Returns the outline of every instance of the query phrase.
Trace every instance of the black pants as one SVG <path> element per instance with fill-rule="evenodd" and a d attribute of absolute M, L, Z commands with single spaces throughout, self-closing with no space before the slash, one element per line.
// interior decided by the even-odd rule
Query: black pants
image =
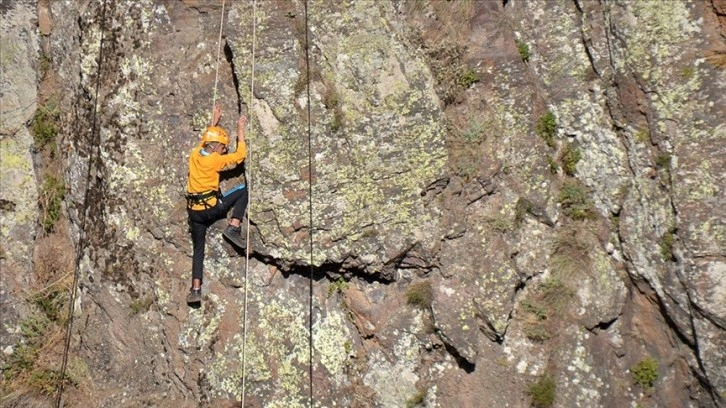
<path fill-rule="evenodd" d="M 217 200 L 217 204 L 213 207 L 201 210 L 196 210 L 188 209 L 188 221 L 192 239 L 193 249 L 192 279 L 198 279 L 202 280 L 203 274 L 203 263 L 205 256 L 205 243 L 207 230 L 213 223 L 222 218 L 226 217 L 227 211 L 232 208 L 232 218 L 243 219 L 248 203 L 248 191 L 245 185 L 241 184 L 223 194 L 222 198 Z"/>

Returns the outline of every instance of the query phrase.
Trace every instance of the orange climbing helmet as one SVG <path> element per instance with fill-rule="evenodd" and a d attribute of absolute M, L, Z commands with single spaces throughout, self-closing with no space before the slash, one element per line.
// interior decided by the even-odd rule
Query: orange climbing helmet
<path fill-rule="evenodd" d="M 207 128 L 204 132 L 202 137 L 202 141 L 204 144 L 213 142 L 217 142 L 222 144 L 226 146 L 229 145 L 229 136 L 227 132 L 221 127 L 216 126 L 212 126 Z"/>

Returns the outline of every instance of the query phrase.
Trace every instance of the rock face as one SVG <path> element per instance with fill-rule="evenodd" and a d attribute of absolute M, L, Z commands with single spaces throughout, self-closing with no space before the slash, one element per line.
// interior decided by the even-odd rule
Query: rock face
<path fill-rule="evenodd" d="M 320 406 L 529 406 L 550 399 L 562 407 L 621 406 L 717 407 L 726 403 L 726 194 L 722 175 L 726 170 L 724 2 L 719 1 L 557 2 L 279 1 L 214 3 L 104 0 L 79 4 L 59 1 L 2 5 L 2 234 L 3 370 L 11 373 L 15 347 L 28 341 L 22 322 L 39 304 L 25 304 L 24 286 L 38 274 L 38 262 L 26 255 L 45 241 L 36 238 L 38 190 L 27 123 L 34 115 L 40 38 L 47 42 L 57 87 L 61 131 L 59 155 L 67 188 L 62 210 L 75 251 L 78 281 L 69 353 L 89 374 L 72 378 L 70 406 L 236 406 L 243 397 L 247 405 L 269 407 Z M 195 146 L 217 100 L 225 108 L 221 125 L 233 129 L 239 112 L 250 115 L 246 169 L 226 174 L 223 189 L 247 181 L 250 195 L 250 258 L 221 239 L 222 220 L 208 234 L 203 307 L 185 306 L 192 259 L 184 199 L 188 152 Z M 10 387 L 11 405 L 33 398 Z"/>
<path fill-rule="evenodd" d="M 0 80 L 0 242 L 0 268 L 3 284 L 0 290 L 0 311 L 3 321 L 0 333 L 4 355 L 11 354 L 21 340 L 19 330 L 6 322 L 19 320 L 19 316 L 28 313 L 22 294 L 12 289 L 25 287 L 32 278 L 33 249 L 38 221 L 38 185 L 34 172 L 31 150 L 33 138 L 26 124 L 31 120 L 37 108 L 38 71 L 36 62 L 39 58 L 39 40 L 37 30 L 26 22 L 37 17 L 35 6 L 21 3 L 3 11 L 1 7 L 2 27 L 0 31 L 0 69 L 2 73 Z"/>

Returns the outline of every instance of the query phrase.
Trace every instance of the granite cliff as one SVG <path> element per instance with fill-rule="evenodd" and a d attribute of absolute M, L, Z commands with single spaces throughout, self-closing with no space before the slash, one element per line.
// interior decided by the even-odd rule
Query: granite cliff
<path fill-rule="evenodd" d="M 45 406 L 56 397 L 64 354 L 69 301 L 74 303 L 62 401 L 65 406 L 239 406 L 244 370 L 247 406 L 286 407 L 314 406 L 460 407 L 720 407 L 726 403 L 726 107 L 726 1 L 716 0 L 292 1 L 226 1 L 218 0 L 3 1 L 2 5 L 0 139 L 0 221 L 2 406 Z M 250 115 L 246 171 L 229 174 L 223 186 L 248 178 L 250 190 L 250 260 L 221 239 L 222 220 L 210 230 L 205 267 L 205 299 L 200 309 L 183 304 L 192 268 L 184 198 L 188 154 L 210 117 L 213 99 L 224 106 L 222 125 L 232 129 L 239 112 Z"/>

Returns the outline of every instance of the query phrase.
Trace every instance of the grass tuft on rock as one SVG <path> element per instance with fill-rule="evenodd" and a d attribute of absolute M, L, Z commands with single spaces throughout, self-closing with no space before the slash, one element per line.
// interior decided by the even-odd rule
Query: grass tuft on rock
<path fill-rule="evenodd" d="M 548 408 L 553 406 L 556 396 L 556 383 L 553 377 L 548 374 L 544 374 L 543 376 L 539 377 L 537 381 L 529 385 L 527 392 L 531 399 L 532 406 L 539 408 Z"/>
<path fill-rule="evenodd" d="M 579 149 L 571 144 L 567 144 L 564 148 L 562 153 L 560 157 L 561 157 L 562 168 L 565 174 L 569 176 L 574 176 L 576 172 L 576 168 L 577 164 L 581 159 L 582 155 Z"/>
<path fill-rule="evenodd" d="M 408 289 L 406 294 L 407 296 L 407 303 L 422 309 L 430 309 L 433 299 L 433 293 L 431 284 L 429 280 L 422 280 L 411 284 Z"/>
<path fill-rule="evenodd" d="M 407 400 L 406 404 L 406 408 L 414 408 L 422 405 L 425 401 L 425 399 L 428 393 L 428 390 L 424 389 L 420 390 L 418 390 L 412 397 Z"/>
<path fill-rule="evenodd" d="M 348 283 L 342 276 L 336 280 L 330 283 L 327 290 L 327 297 L 329 298 L 334 295 L 338 293 L 342 293 L 346 289 L 348 288 Z"/>
<path fill-rule="evenodd" d="M 590 198 L 590 193 L 584 184 L 576 179 L 564 181 L 558 196 L 558 200 L 565 214 L 569 217 L 575 220 L 595 219 L 596 215 L 594 206 Z"/>
<path fill-rule="evenodd" d="M 630 369 L 634 383 L 639 385 L 644 389 L 650 389 L 658 379 L 658 373 L 659 365 L 657 361 L 651 357 L 646 357 Z"/>
<path fill-rule="evenodd" d="M 556 145 L 555 140 L 557 128 L 557 124 L 555 115 L 550 111 L 539 118 L 536 125 L 535 130 L 538 135 L 544 140 L 549 147 L 554 148 Z"/>
<path fill-rule="evenodd" d="M 35 142 L 37 147 L 42 148 L 49 146 L 54 147 L 55 139 L 59 131 L 59 127 L 58 122 L 60 118 L 60 111 L 56 102 L 50 100 L 43 105 L 39 106 L 34 116 L 31 127 L 34 137 Z"/>
<path fill-rule="evenodd" d="M 531 55 L 530 49 L 528 45 L 524 41 L 518 40 L 516 42 L 519 54 L 522 61 L 526 63 L 529 62 Z"/>
<path fill-rule="evenodd" d="M 47 174 L 44 179 L 41 188 L 41 192 L 40 196 L 42 212 L 41 223 L 45 232 L 50 232 L 54 230 L 56 224 L 60 218 L 61 214 L 62 203 L 66 192 L 66 188 L 63 179 L 50 174 Z"/>

